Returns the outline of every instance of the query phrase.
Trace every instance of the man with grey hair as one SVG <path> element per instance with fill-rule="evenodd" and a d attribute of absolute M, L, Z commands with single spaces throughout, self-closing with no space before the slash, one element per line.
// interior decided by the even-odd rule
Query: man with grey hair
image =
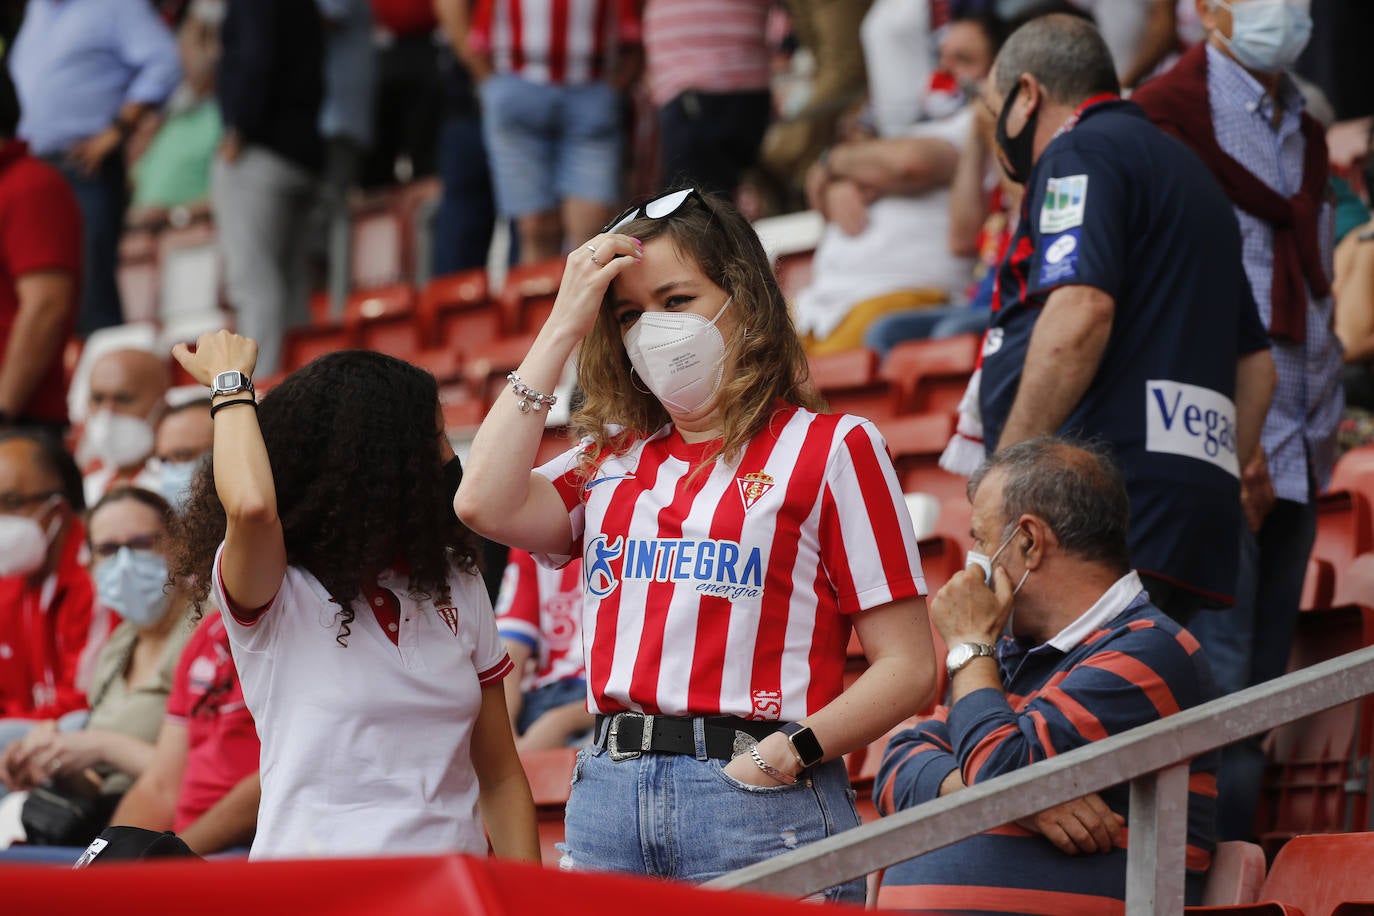
<path fill-rule="evenodd" d="M 987 99 L 999 112 L 997 142 L 1006 174 L 1027 186 L 1021 220 L 999 273 L 983 359 L 980 399 L 985 441 L 992 452 L 1032 437 L 1054 433 L 1102 440 L 1122 469 L 1130 498 L 1129 550 L 1156 607 L 1183 623 L 1200 608 L 1231 603 L 1242 518 L 1238 472 L 1254 452 L 1274 381 L 1268 342 L 1239 262 L 1241 238 L 1224 193 L 1195 155 L 1151 125 L 1137 106 L 1120 99 L 1112 59 L 1094 26 L 1078 18 L 1054 14 L 1031 21 L 1012 35 L 999 54 Z"/>
<path fill-rule="evenodd" d="M 1128 500 L 1123 478 L 1105 451 L 1043 436 L 1003 449 L 986 462 L 970 481 L 973 547 L 967 569 L 954 575 L 930 603 L 930 618 L 948 647 L 949 705 L 892 739 L 874 786 L 877 806 L 885 814 L 911 807 L 1213 699 L 1216 693 L 1205 657 L 1187 631 L 1155 607 L 1127 557 Z M 1125 892 L 1129 788 L 1125 783 L 887 869 L 879 907 L 938 912 L 1088 913 L 1119 911 Z M 1187 840 L 1187 900 L 1197 903 L 1214 844 L 1214 758 L 1212 754 L 1191 763 Z"/>
<path fill-rule="evenodd" d="M 1333 329 L 1334 209 L 1329 199 L 1328 158 L 1324 128 L 1305 111 L 1304 96 L 1288 72 L 1307 42 L 1312 26 L 1307 0 L 1197 0 L 1197 11 L 1209 38 L 1183 55 L 1171 70 L 1142 87 L 1138 100 L 1154 123 L 1195 150 L 1225 190 L 1243 229 L 1242 266 L 1271 337 L 1278 382 L 1271 407 L 1263 420 L 1261 446 L 1242 467 L 1242 495 L 1249 525 L 1237 535 L 1240 560 L 1233 608 L 1197 619 L 1197 635 L 1214 663 L 1220 688 L 1229 694 L 1286 673 L 1308 561 L 1316 535 L 1317 495 L 1326 487 L 1333 469 L 1342 407 L 1342 347 Z M 1259 735 L 1225 752 L 1220 790 L 1222 836 L 1237 840 L 1251 837 L 1265 764 Z"/>

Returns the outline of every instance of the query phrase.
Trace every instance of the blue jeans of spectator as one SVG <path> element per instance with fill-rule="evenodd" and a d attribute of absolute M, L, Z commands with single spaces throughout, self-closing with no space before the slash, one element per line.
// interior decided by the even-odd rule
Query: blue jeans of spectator
<path fill-rule="evenodd" d="M 985 309 L 962 306 L 932 308 L 892 314 L 878 319 L 865 331 L 864 344 L 884 358 L 896 344 L 909 340 L 945 338 L 967 333 L 981 333 L 987 329 L 990 312 Z"/>
<path fill-rule="evenodd" d="M 579 678 L 570 678 L 549 684 L 524 694 L 521 712 L 517 719 L 517 732 L 523 735 L 537 719 L 553 709 L 573 703 L 581 703 L 585 705 L 587 694 L 586 680 Z"/>
<path fill-rule="evenodd" d="M 483 139 L 481 117 L 477 114 L 448 114 L 440 125 L 437 164 L 443 187 L 442 196 L 433 221 L 432 273 L 437 276 L 485 266 L 495 224 L 495 208 L 490 171 Z"/>
<path fill-rule="evenodd" d="M 95 174 L 87 176 L 61 156 L 44 157 L 59 169 L 72 189 L 81 209 L 83 224 L 83 268 L 80 286 L 81 296 L 77 327 L 78 333 L 83 339 L 98 330 L 124 323 L 122 305 L 116 278 L 119 244 L 128 203 L 128 193 L 122 150 L 105 157 Z"/>
<path fill-rule="evenodd" d="M 1315 499 L 1306 504 L 1278 499 L 1258 533 L 1242 532 L 1238 579 L 1233 608 L 1197 613 L 1188 627 L 1208 654 L 1221 696 L 1286 674 L 1297 619 L 1306 567 L 1315 537 L 1316 525 Z M 1250 839 L 1264 770 L 1261 735 L 1225 748 L 1218 776 L 1218 840 Z"/>
<path fill-rule="evenodd" d="M 575 198 L 614 207 L 620 203 L 620 164 L 623 133 L 620 95 L 605 81 L 576 85 L 553 85 L 536 83 L 514 75 L 494 75 L 478 87 L 483 109 L 482 127 L 493 178 L 498 211 L 509 218 L 556 211 L 564 198 Z"/>
<path fill-rule="evenodd" d="M 666 188 L 689 184 L 705 192 L 716 193 L 732 200 L 744 171 L 755 163 L 770 117 L 771 93 L 764 89 L 752 92 L 707 93 L 691 90 L 681 93 L 659 109 L 661 184 Z"/>
<path fill-rule="evenodd" d="M 562 869 L 617 871 L 700 883 L 859 825 L 859 821 L 843 760 L 833 759 L 796 784 L 758 787 L 739 782 L 724 773 L 725 762 L 706 757 L 704 734 L 697 719 L 697 756 L 651 753 L 617 762 L 596 743 L 579 751 L 565 821 Z M 834 902 L 862 903 L 866 894 L 863 878 L 828 889 L 824 898 Z"/>

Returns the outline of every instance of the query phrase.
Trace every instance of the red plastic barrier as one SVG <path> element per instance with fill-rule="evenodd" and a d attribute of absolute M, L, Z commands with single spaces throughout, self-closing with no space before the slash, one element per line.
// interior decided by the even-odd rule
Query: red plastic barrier
<path fill-rule="evenodd" d="M 456 856 L 448 857 L 263 862 L 186 862 L 97 867 L 80 871 L 40 866 L 0 867 L 0 888 L 6 913 L 99 913 L 103 916 L 146 916 L 150 913 L 194 912 L 199 916 L 249 916 L 280 913 L 343 916 L 402 913 L 406 916 L 535 916 L 589 914 L 604 916 L 609 912 L 651 913 L 655 916 L 815 916 L 815 908 L 781 898 L 731 892 L 706 891 L 688 885 L 617 875 L 562 872 L 519 863 Z"/>

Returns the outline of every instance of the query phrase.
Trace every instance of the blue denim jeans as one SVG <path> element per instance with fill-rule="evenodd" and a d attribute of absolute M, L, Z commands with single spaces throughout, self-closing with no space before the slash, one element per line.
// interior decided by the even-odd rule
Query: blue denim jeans
<path fill-rule="evenodd" d="M 1226 695 L 1285 674 L 1297 621 L 1307 562 L 1316 536 L 1315 498 L 1306 504 L 1278 499 L 1258 534 L 1243 530 L 1234 607 L 1200 612 L 1188 623 L 1188 630 L 1199 640 L 1211 664 L 1220 695 Z M 1264 769 L 1262 735 L 1225 748 L 1218 774 L 1218 840 L 1250 840 Z"/>
<path fill-rule="evenodd" d="M 46 157 L 48 162 L 59 169 L 72 189 L 80 207 L 83 221 L 83 268 L 80 286 L 81 298 L 78 316 L 78 333 L 83 339 L 98 330 L 124 323 L 122 305 L 116 278 L 119 244 L 128 202 L 126 175 L 121 150 L 106 157 L 94 174 L 87 176 L 61 156 Z"/>
<path fill-rule="evenodd" d="M 651 753 L 618 762 L 596 743 L 579 751 L 567 807 L 561 868 L 615 871 L 700 883 L 859 825 L 859 819 L 842 759 L 832 760 L 795 785 L 758 787 L 738 782 L 724 773 L 725 762 L 706 757 L 703 732 L 697 727 L 697 756 Z M 857 879 L 826 890 L 825 901 L 862 904 L 866 881 Z"/>
<path fill-rule="evenodd" d="M 437 157 L 439 173 L 443 183 L 442 198 L 433 220 L 432 273 L 437 276 L 485 266 L 495 224 L 495 205 L 480 115 L 448 114 L 440 126 Z"/>

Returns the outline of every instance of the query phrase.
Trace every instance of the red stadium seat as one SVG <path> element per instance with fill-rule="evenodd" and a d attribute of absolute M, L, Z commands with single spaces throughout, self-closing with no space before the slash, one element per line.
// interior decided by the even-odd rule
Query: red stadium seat
<path fill-rule="evenodd" d="M 898 410 L 902 412 L 955 412 L 976 365 L 981 338 L 974 333 L 936 340 L 916 340 L 904 342 L 894 347 L 883 362 L 880 374 L 898 389 Z"/>
<path fill-rule="evenodd" d="M 543 465 L 573 447 L 574 442 L 567 427 L 547 427 L 543 432 L 539 448 L 536 454 L 536 466 Z"/>
<path fill-rule="evenodd" d="M 483 268 L 446 275 L 432 279 L 421 292 L 419 306 L 422 333 L 427 341 L 440 346 L 453 347 L 469 355 L 502 335 L 503 321 L 500 306 L 489 298 L 487 274 Z"/>
<path fill-rule="evenodd" d="M 903 492 L 911 493 L 928 493 L 940 502 L 940 514 L 935 526 L 936 533 L 953 538 L 959 545 L 968 545 L 971 510 L 967 498 L 967 478 L 946 471 L 938 466 L 939 457 L 954 430 L 955 418 L 949 414 L 921 414 L 884 420 L 878 424 L 892 454 Z"/>
<path fill-rule="evenodd" d="M 1330 562 L 1338 570 L 1344 569 L 1356 556 L 1374 549 L 1374 536 L 1371 532 L 1371 511 L 1369 501 L 1360 493 L 1352 491 L 1337 491 L 1320 495 L 1317 504 L 1317 531 L 1312 555 Z"/>
<path fill-rule="evenodd" d="M 1261 888 L 1260 899 L 1266 903 L 1245 907 L 1197 907 L 1186 910 L 1191 914 L 1282 913 L 1318 916 L 1331 913 L 1340 901 L 1367 899 L 1374 895 L 1374 870 L 1368 866 L 1374 858 L 1374 833 L 1346 833 L 1331 835 L 1296 837 L 1279 851 Z"/>
<path fill-rule="evenodd" d="M 483 390 L 475 389 L 465 378 L 455 381 L 439 385 L 439 400 L 444 417 L 445 427 L 447 431 L 474 431 L 484 418 L 489 405 Z"/>
<path fill-rule="evenodd" d="M 1342 570 L 1339 576 L 1332 576 L 1335 580 L 1333 603 L 1339 605 L 1358 605 L 1374 607 L 1374 553 L 1364 553 L 1352 560 L 1350 564 Z M 1330 568 L 1324 561 L 1317 560 L 1312 562 L 1321 563 Z"/>
<path fill-rule="evenodd" d="M 540 329 L 550 313 L 556 298 L 565 262 L 561 257 L 530 265 L 524 265 L 512 268 L 509 272 L 498 298 L 507 317 L 509 328 L 516 333 L 533 334 Z"/>
<path fill-rule="evenodd" d="M 120 260 L 116 277 L 125 322 L 145 322 L 156 321 L 158 317 L 158 306 L 161 278 L 157 262 L 152 259 L 140 260 Z"/>
<path fill-rule="evenodd" d="M 815 251 L 813 249 L 780 256 L 776 261 L 775 270 L 778 284 L 786 300 L 791 303 L 798 293 L 811 283 Z"/>
<path fill-rule="evenodd" d="M 407 283 L 394 285 L 353 293 L 347 301 L 345 311 L 345 324 L 357 326 L 355 336 L 359 346 L 403 358 L 409 358 L 421 349 L 421 336 L 416 311 L 416 294 Z"/>
<path fill-rule="evenodd" d="M 1203 906 L 1225 906 L 1254 903 L 1259 900 L 1266 872 L 1266 860 L 1262 849 L 1254 843 L 1235 841 L 1218 843 L 1213 853 L 1211 866 L 1208 872 L 1203 893 Z"/>
<path fill-rule="evenodd" d="M 1309 557 L 1299 608 L 1303 610 L 1325 610 L 1332 606 L 1335 594 L 1336 579 L 1334 567 L 1329 561 L 1314 557 Z M 1374 607 L 1374 600 L 1363 602 Z M 1358 603 L 1353 601 L 1342 601 L 1339 603 Z"/>
<path fill-rule="evenodd" d="M 808 358 L 811 381 L 832 412 L 853 414 L 872 419 L 891 417 L 895 409 L 895 390 L 889 383 L 878 376 L 878 358 L 875 352 L 866 348 L 858 348 L 853 350 Z"/>
<path fill-rule="evenodd" d="M 409 356 L 409 361 L 432 374 L 441 385 L 462 380 L 462 362 L 458 353 L 452 349 L 436 348 L 419 351 Z"/>
<path fill-rule="evenodd" d="M 1254 831 L 1268 853 L 1300 834 L 1343 832 L 1368 824 L 1369 774 L 1359 760 L 1367 758 L 1374 743 L 1374 704 L 1367 699 L 1326 710 L 1272 731 L 1265 739 L 1267 771 Z M 1358 606 L 1346 606 L 1301 615 L 1295 635 L 1289 669 L 1300 669 L 1374 643 L 1374 610 Z"/>
<path fill-rule="evenodd" d="M 1343 454 L 1336 463 L 1328 490 L 1332 492 L 1343 490 L 1359 492 L 1374 505 L 1374 444 L 1353 449 Z"/>
<path fill-rule="evenodd" d="M 520 758 L 529 782 L 538 820 L 542 860 L 546 866 L 556 866 L 561 856 L 554 844 L 562 841 L 564 812 L 569 795 L 577 751 L 574 747 L 522 752 Z"/>

